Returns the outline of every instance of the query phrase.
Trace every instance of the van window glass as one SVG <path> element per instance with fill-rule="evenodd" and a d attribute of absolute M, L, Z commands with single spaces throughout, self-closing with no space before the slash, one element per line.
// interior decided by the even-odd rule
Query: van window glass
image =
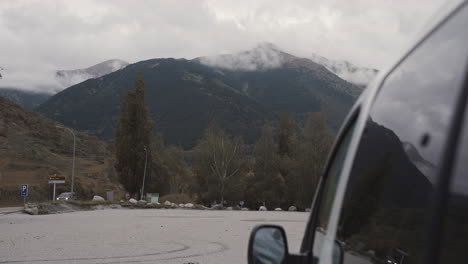
<path fill-rule="evenodd" d="M 466 7 L 439 28 L 402 62 L 387 78 L 373 105 L 351 172 L 339 221 L 337 239 L 344 242 L 346 253 L 344 259 L 344 263 L 387 263 L 392 264 L 421 263 L 425 253 L 425 249 L 427 211 L 438 175 L 455 104 L 459 94 L 465 71 L 468 37 L 466 33 L 467 17 Z"/>
<path fill-rule="evenodd" d="M 318 222 L 316 230 L 316 234 L 314 240 L 314 253 L 317 254 L 320 250 L 323 240 L 323 236 L 326 232 L 333 202 L 337 186 L 344 162 L 355 127 L 355 119 L 343 136 L 339 145 L 335 153 L 329 168 L 324 178 L 324 183 L 320 202 L 319 203 Z"/>

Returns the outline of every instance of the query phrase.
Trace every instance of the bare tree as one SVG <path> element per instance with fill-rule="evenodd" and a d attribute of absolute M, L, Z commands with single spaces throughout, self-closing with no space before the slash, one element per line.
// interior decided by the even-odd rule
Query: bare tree
<path fill-rule="evenodd" d="M 245 166 L 244 145 L 240 138 L 232 138 L 228 136 L 220 129 L 215 125 L 211 125 L 206 131 L 204 137 L 194 149 L 194 170 L 196 174 L 199 187 L 199 193 L 202 199 L 207 200 L 219 199 L 223 205 L 226 196 L 233 199 L 237 196 L 233 194 L 240 191 L 240 185 L 242 181 L 238 179 L 243 175 Z"/>

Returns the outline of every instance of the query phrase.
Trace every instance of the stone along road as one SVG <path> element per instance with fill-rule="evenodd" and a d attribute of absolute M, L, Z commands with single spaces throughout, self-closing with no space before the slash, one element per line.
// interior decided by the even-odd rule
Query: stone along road
<path fill-rule="evenodd" d="M 257 224 L 265 223 L 281 225 L 286 229 L 290 251 L 298 251 L 309 213 L 293 212 L 224 211 L 208 211 L 175 209 L 171 210 L 141 209 L 111 209 L 105 210 L 77 212 L 62 214 L 32 216 L 20 213 L 0 215 L 0 263 L 75 263 L 79 264 L 100 263 L 197 263 L 201 264 L 236 263 L 247 263 L 246 255 L 249 235 L 253 227 Z"/>

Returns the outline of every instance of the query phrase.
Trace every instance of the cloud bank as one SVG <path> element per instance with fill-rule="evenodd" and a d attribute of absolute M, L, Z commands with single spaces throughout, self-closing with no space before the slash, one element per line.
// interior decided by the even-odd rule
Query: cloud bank
<path fill-rule="evenodd" d="M 443 0 L 386 1 L 366 0 L 323 0 L 311 1 L 307 0 L 287 1 L 278 0 L 198 1 L 146 1 L 104 0 L 100 1 L 82 0 L 78 1 L 36 0 L 23 1 L 5 0 L 0 6 L 0 67 L 4 67 L 0 87 L 8 86 L 53 91 L 60 86 L 50 74 L 59 69 L 81 69 L 112 58 L 117 58 L 130 62 L 160 57 L 190 58 L 232 53 L 248 49 L 263 41 L 274 43 L 289 53 L 303 57 L 308 57 L 315 53 L 330 59 L 349 61 L 357 65 L 380 69 L 392 59 L 403 48 L 431 14 L 442 4 Z"/>

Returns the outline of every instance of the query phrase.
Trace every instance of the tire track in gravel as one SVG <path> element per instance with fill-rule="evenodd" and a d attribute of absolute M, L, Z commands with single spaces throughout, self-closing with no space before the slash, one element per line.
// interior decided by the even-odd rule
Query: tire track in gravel
<path fill-rule="evenodd" d="M 118 256 L 110 257 L 82 257 L 72 258 L 50 259 L 43 259 L 21 260 L 12 260 L 0 261 L 0 264 L 7 263 L 23 263 L 42 262 L 46 262 L 69 261 L 73 261 L 96 260 L 102 260 L 115 259 L 134 258 L 151 256 L 155 256 L 175 253 L 184 251 L 190 249 L 190 246 L 180 243 L 173 243 L 181 246 L 181 248 L 170 250 L 163 251 L 159 252 L 150 253 L 135 255 Z M 124 262 L 107 262 L 110 263 L 128 263 L 132 261 L 126 261 Z M 94 262 L 97 263 L 103 263 L 101 262 Z"/>
<path fill-rule="evenodd" d="M 230 248 L 226 245 L 222 243 L 218 242 L 208 242 L 208 244 L 213 244 L 219 246 L 219 248 L 205 253 L 197 253 L 186 255 L 180 256 L 176 256 L 163 258 L 159 258 L 148 260 L 139 260 L 121 261 L 109 262 L 105 262 L 105 264 L 110 264 L 131 263 L 155 263 L 155 261 L 173 260 L 178 259 L 183 259 L 196 257 L 200 257 L 220 253 L 229 249 Z M 96 263 L 98 262 L 94 263 L 92 264 L 98 264 Z"/>

